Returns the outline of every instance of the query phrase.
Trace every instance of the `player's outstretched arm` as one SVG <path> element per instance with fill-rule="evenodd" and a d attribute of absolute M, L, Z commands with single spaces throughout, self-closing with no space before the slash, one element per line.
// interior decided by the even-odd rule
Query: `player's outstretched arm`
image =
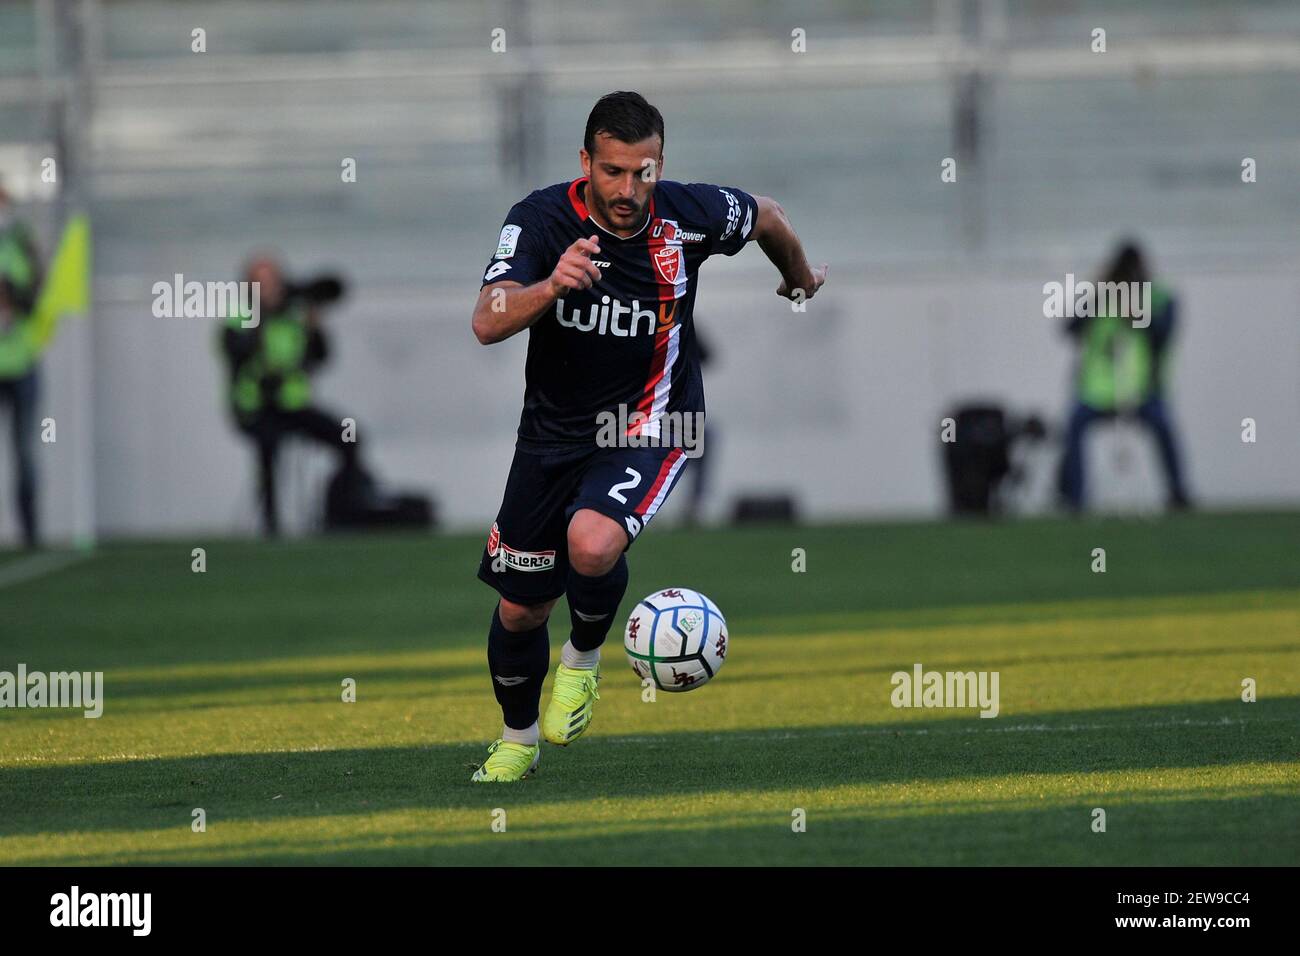
<path fill-rule="evenodd" d="M 589 239 L 578 239 L 564 252 L 549 278 L 526 286 L 516 282 L 504 281 L 482 287 L 472 320 L 473 332 L 480 343 L 486 345 L 505 340 L 533 324 L 560 298 L 564 297 L 572 289 L 586 289 L 601 278 L 601 271 L 591 260 L 592 254 L 600 252 L 598 237 L 594 235 Z"/>
<path fill-rule="evenodd" d="M 755 230 L 755 237 L 763 251 L 781 274 L 782 278 L 776 294 L 794 300 L 811 299 L 824 282 L 828 271 L 828 263 L 815 268 L 810 266 L 801 243 L 780 204 L 770 197 L 756 196 L 758 214 Z"/>

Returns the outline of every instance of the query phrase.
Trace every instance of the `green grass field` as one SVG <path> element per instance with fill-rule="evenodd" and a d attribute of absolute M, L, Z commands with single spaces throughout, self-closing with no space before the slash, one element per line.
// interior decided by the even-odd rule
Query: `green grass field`
<path fill-rule="evenodd" d="M 473 577 L 482 537 L 362 537 L 278 543 L 204 541 L 109 545 L 65 569 L 0 589 L 0 670 L 104 670 L 106 706 L 98 721 L 69 710 L 0 710 L 0 864 L 1294 864 L 1300 854 L 1300 513 L 1276 513 L 1000 524 L 902 524 L 685 532 L 654 528 L 632 550 L 629 601 L 671 584 L 699 588 L 727 613 L 732 644 L 726 669 L 704 689 L 646 702 L 621 650 L 621 624 L 606 648 L 602 698 L 590 733 L 569 749 L 544 747 L 539 775 L 515 786 L 472 786 L 467 779 L 501 726 L 485 667 L 484 635 L 494 595 Z M 894 709 L 889 675 L 918 663 L 935 670 L 998 670 L 1001 714 L 981 720 L 974 710 Z M 563 602 L 552 620 L 553 664 L 568 628 Z M 207 547 L 207 573 L 191 572 L 193 546 Z M 1089 571 L 1095 547 L 1106 548 L 1107 573 Z M 341 681 L 356 679 L 358 702 L 341 702 Z M 807 572 L 791 572 L 792 548 L 806 549 Z M 1240 700 L 1244 677 L 1257 680 L 1258 702 Z M 191 832 L 192 809 L 206 810 L 207 832 Z M 1092 832 L 1093 807 L 1107 811 L 1106 833 Z M 26 557 L 0 554 L 0 578 Z M 793 809 L 806 810 L 806 832 L 792 832 Z M 493 809 L 505 809 L 506 832 L 493 832 Z"/>

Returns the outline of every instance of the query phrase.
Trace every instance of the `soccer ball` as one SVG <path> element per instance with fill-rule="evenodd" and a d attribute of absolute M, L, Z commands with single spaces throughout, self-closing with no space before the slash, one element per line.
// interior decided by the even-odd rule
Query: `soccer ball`
<path fill-rule="evenodd" d="M 632 668 L 641 680 L 653 679 L 657 687 L 665 691 L 678 692 L 698 688 L 715 676 L 724 662 L 729 648 L 726 621 L 717 606 L 706 596 L 688 588 L 669 588 L 651 594 L 637 604 L 629 617 L 624 634 L 625 649 Z"/>

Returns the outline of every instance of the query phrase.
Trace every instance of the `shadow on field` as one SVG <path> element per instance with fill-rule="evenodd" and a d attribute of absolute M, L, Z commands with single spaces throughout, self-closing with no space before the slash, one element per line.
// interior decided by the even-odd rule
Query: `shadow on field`
<path fill-rule="evenodd" d="M 893 816 L 868 806 L 828 815 L 809 802 L 806 832 L 793 833 L 790 814 L 782 810 L 754 811 L 739 803 L 707 820 L 707 826 L 675 827 L 671 821 L 638 820 L 636 826 L 536 826 L 515 812 L 508 833 L 490 833 L 486 812 L 472 839 L 434 831 L 385 839 L 269 839 L 210 849 L 150 850 L 143 847 L 114 855 L 140 865 L 579 866 L 732 865 L 963 866 L 1223 866 L 1294 865 L 1295 824 L 1284 841 L 1260 832 L 1258 820 L 1300 820 L 1300 796 L 1242 796 L 1227 800 L 1173 794 L 1159 801 L 1125 802 L 1122 795 L 1110 795 L 1107 832 L 1095 833 L 1091 828 L 1093 802 L 1056 803 L 1043 809 L 977 809 L 957 808 Z M 77 865 L 83 859 L 69 855 L 41 859 L 43 865 Z"/>
<path fill-rule="evenodd" d="M 1182 597 L 1210 598 L 1217 609 L 1285 608 L 1300 579 L 1293 543 L 1300 532 L 1300 512 L 1177 515 L 1152 521 L 1043 519 L 998 523 L 886 523 L 862 525 L 754 527 L 651 534 L 637 549 L 631 595 L 686 581 L 703 588 L 728 613 L 736 635 L 802 632 L 812 629 L 904 628 L 1046 620 L 1180 613 L 1169 601 Z M 192 572 L 190 540 L 106 545 L 79 564 L 5 590 L 0 636 L 0 661 L 23 661 L 41 670 L 108 670 L 152 665 L 252 662 L 333 654 L 413 652 L 482 646 L 494 599 L 492 591 L 473 578 L 485 539 L 478 535 L 354 535 L 269 543 L 230 540 L 207 542 L 207 571 Z M 1102 535 L 1112 556 L 1112 574 L 1088 574 L 1086 558 Z M 808 574 L 792 574 L 789 556 L 796 545 L 809 555 Z"/>
<path fill-rule="evenodd" d="M 974 657 L 934 652 L 925 654 L 926 670 L 982 671 L 1048 664 L 1084 664 L 1108 661 L 1135 661 L 1150 659 L 1157 665 L 1163 659 L 1173 659 L 1181 662 L 1192 658 L 1237 656 L 1256 653 L 1263 654 L 1300 653 L 1300 643 L 1278 644 L 1234 645 L 1230 647 L 1139 649 L 1128 651 L 1081 652 L 1065 654 L 1025 654 L 987 650 Z M 916 661 L 916 654 L 887 663 L 880 663 L 865 667 L 836 667 L 836 677 L 863 675 L 891 675 L 900 671 L 910 674 Z M 729 672 L 726 678 L 727 684 L 771 682 L 774 678 L 771 673 L 752 671 L 739 674 Z M 807 674 L 824 673 L 819 661 L 808 664 Z M 867 643 L 873 637 L 868 630 L 854 635 L 845 634 Z M 787 676 L 796 672 L 788 669 L 782 673 Z"/>
<path fill-rule="evenodd" d="M 406 696 L 385 689 L 385 701 L 410 696 L 428 700 L 435 682 L 475 676 L 486 682 L 486 654 L 483 659 L 457 665 L 369 665 L 352 661 L 324 670 L 310 658 L 303 660 L 303 670 L 279 673 L 232 672 L 218 676 L 206 673 L 131 680 L 115 679 L 111 671 L 105 674 L 105 684 L 114 704 L 131 701 L 131 714 L 182 709 L 188 711 L 205 707 L 231 707 L 248 703 L 248 692 L 269 691 L 273 693 L 257 695 L 261 700 L 338 703 L 341 678 L 350 677 L 371 686 L 383 682 L 406 684 L 419 683 L 419 689 Z M 25 720 L 66 719 L 66 711 L 55 708 L 27 710 Z M 210 704 L 194 703 L 194 695 L 212 696 Z M 238 698 L 220 695 L 227 692 L 239 694 Z"/>
<path fill-rule="evenodd" d="M 0 836 L 75 831 L 132 831 L 189 826 L 191 808 L 204 807 L 211 821 L 289 819 L 398 810 L 491 809 L 508 793 L 510 806 L 644 796 L 731 794 L 779 790 L 811 792 L 840 785 L 900 783 L 990 778 L 1009 774 L 1081 774 L 1112 771 L 1228 767 L 1255 761 L 1296 762 L 1300 757 L 1295 728 L 1300 724 L 1300 696 L 1244 704 L 1235 701 L 1155 707 L 1059 712 L 1022 720 L 965 718 L 923 719 L 881 724 L 653 735 L 592 736 L 565 750 L 544 745 L 540 774 L 522 784 L 507 787 L 471 785 L 467 778 L 485 753 L 480 744 L 238 754 L 11 768 L 0 769 Z"/>

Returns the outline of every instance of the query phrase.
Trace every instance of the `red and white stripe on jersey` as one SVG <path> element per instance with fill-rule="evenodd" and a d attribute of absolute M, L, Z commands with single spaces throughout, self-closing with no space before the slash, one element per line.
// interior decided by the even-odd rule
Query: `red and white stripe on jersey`
<path fill-rule="evenodd" d="M 663 461 L 654 481 L 645 496 L 635 509 L 635 513 L 641 517 L 643 521 L 648 521 L 657 511 L 666 497 L 687 459 L 683 448 L 673 448 Z"/>
<path fill-rule="evenodd" d="M 648 375 L 635 409 L 645 417 L 638 417 L 628 429 L 627 434 L 659 437 L 659 421 L 667 410 L 673 383 L 673 372 L 680 353 L 680 326 L 676 321 L 676 305 L 687 288 L 684 259 L 676 223 L 656 218 L 652 195 L 649 209 L 650 227 L 646 242 L 648 254 L 659 291 L 659 317 Z M 678 282 L 668 281 L 655 260 L 660 253 L 674 248 L 680 260 Z"/>
<path fill-rule="evenodd" d="M 648 379 L 637 402 L 635 410 L 645 417 L 636 417 L 629 426 L 626 434 L 659 437 L 659 421 L 667 408 L 673 380 L 673 370 L 679 355 L 680 325 L 675 322 L 676 302 L 660 303 L 659 316 Z"/>

